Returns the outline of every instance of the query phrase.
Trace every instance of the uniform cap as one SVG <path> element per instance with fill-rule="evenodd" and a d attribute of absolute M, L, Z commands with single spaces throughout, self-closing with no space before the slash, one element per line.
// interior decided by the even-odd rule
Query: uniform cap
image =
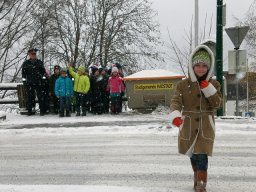
<path fill-rule="evenodd" d="M 39 49 L 33 48 L 32 48 L 28 50 L 28 53 L 36 53 L 38 50 Z"/>

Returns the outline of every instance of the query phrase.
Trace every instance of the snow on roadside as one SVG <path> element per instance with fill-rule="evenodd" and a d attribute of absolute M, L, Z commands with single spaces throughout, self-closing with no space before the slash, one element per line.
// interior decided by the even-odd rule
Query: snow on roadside
<path fill-rule="evenodd" d="M 7 114 L 3 111 L 0 111 L 0 116 L 5 116 Z"/>
<path fill-rule="evenodd" d="M 89 115 L 85 117 L 73 117 L 68 117 L 60 118 L 56 115 L 47 115 L 42 117 L 37 115 L 33 116 L 29 116 L 16 114 L 11 114 L 7 113 L 7 119 L 4 121 L 0 121 L 0 133 L 8 135 L 60 135 L 72 135 L 95 134 L 126 134 L 124 133 L 133 134 L 168 134 L 174 136 L 178 135 L 178 129 L 170 125 L 169 118 L 169 110 L 164 107 L 158 107 L 155 111 L 150 114 L 142 114 L 131 111 L 123 113 L 119 115 L 112 115 L 108 114 L 104 115 Z M 244 118 L 232 119 L 226 118 L 222 119 L 217 117 L 216 122 L 216 135 L 224 135 L 231 134 L 235 135 L 244 134 L 256 135 L 256 120 L 253 118 Z"/>
<path fill-rule="evenodd" d="M 33 124 L 50 123 L 54 124 L 55 123 L 62 123 L 83 122 L 102 122 L 133 121 L 141 121 L 164 120 L 168 119 L 167 114 L 163 115 L 147 114 L 142 114 L 130 112 L 126 112 L 118 115 L 103 114 L 105 115 L 96 115 L 88 114 L 88 115 L 84 117 L 81 116 L 76 118 L 74 114 L 72 114 L 72 117 L 67 117 L 61 118 L 60 119 L 58 115 L 52 115 L 38 116 L 40 115 L 29 116 L 16 114 L 12 114 L 8 113 L 6 121 L 2 122 L 0 125 L 13 125 L 18 124 L 16 125 L 27 124 Z"/>
<path fill-rule="evenodd" d="M 40 127 L 42 128 L 24 129 L 0 129 L 0 133 L 6 137 L 12 135 L 17 135 L 21 136 L 34 135 L 40 136 L 41 135 L 63 135 L 79 135 L 100 134 L 155 134 L 167 134 L 167 133 L 174 136 L 178 134 L 178 129 L 171 128 L 167 128 L 161 125 L 157 124 L 150 124 L 150 125 L 128 126 L 122 127 L 124 126 L 100 126 L 86 127 L 82 127 L 74 128 L 70 127 L 54 128 L 55 127 L 48 128 Z"/>

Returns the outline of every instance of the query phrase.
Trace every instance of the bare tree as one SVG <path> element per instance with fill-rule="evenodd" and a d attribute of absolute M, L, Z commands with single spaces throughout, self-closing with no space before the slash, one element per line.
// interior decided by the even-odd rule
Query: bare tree
<path fill-rule="evenodd" d="M 0 82 L 7 81 L 11 81 L 11 82 L 15 81 L 18 74 L 20 70 L 19 62 L 24 59 L 24 55 L 22 54 L 25 48 L 23 40 L 24 37 L 27 33 L 28 28 L 31 24 L 31 20 L 28 16 L 29 10 L 33 4 L 35 0 L 14 0 L 10 1 L 4 0 L 0 2 L 0 23 L 1 21 L 0 30 Z"/>
<path fill-rule="evenodd" d="M 41 55 L 41 59 L 44 63 L 45 62 L 47 55 L 48 44 L 51 40 L 52 35 L 53 37 L 55 27 L 53 19 L 54 6 L 53 2 L 44 0 L 40 0 L 42 1 L 36 1 L 32 8 L 30 12 L 31 16 L 33 19 L 33 24 L 30 28 L 30 33 L 33 38 L 29 39 L 28 42 L 30 44 L 30 48 L 32 46 L 37 48 L 40 49 Z"/>
<path fill-rule="evenodd" d="M 136 65 L 143 60 L 145 61 L 148 59 L 159 59 L 158 51 L 155 50 L 155 46 L 160 43 L 158 33 L 158 24 L 154 20 L 156 13 L 150 8 L 151 4 L 146 0 L 118 0 L 114 1 L 108 0 L 101 0 L 100 3 L 101 8 L 100 15 L 100 30 L 99 53 L 99 57 L 100 63 L 104 66 L 110 61 L 117 61 L 123 63 L 128 63 L 132 66 Z"/>
<path fill-rule="evenodd" d="M 44 0 L 1 0 L 0 6 L 0 81 L 15 81 L 19 76 L 22 64 L 25 59 L 28 48 L 35 47 L 40 49 L 41 59 L 46 63 L 50 63 L 54 62 L 63 65 L 67 62 L 71 62 L 86 66 L 99 62 L 105 67 L 109 62 L 119 62 L 127 65 L 131 68 L 137 68 L 142 63 L 147 63 L 152 60 L 161 58 L 156 47 L 160 44 L 159 29 L 158 23 L 154 20 L 157 13 L 151 9 L 151 3 L 147 0 Z"/>
<path fill-rule="evenodd" d="M 63 9 L 59 9 L 56 3 L 55 16 L 60 40 L 58 43 L 59 48 L 66 57 L 67 61 L 79 62 L 87 66 L 93 63 L 98 62 L 105 67 L 109 61 L 110 63 L 114 61 L 136 65 L 137 65 L 142 58 L 158 59 L 158 53 L 155 48 L 155 45 L 159 43 L 158 25 L 153 20 L 155 14 L 150 7 L 150 3 L 146 0 L 97 0 L 79 1 L 75 0 L 60 4 Z"/>
<path fill-rule="evenodd" d="M 87 12 L 87 0 L 82 1 L 78 0 L 68 1 L 62 1 L 54 0 L 55 4 L 54 10 L 54 14 L 55 22 L 57 27 L 56 36 L 54 40 L 54 44 L 52 46 L 55 50 L 61 56 L 61 60 L 64 61 L 76 63 L 81 60 L 81 41 L 85 41 L 84 33 L 86 29 L 86 19 L 88 15 Z"/>
<path fill-rule="evenodd" d="M 255 61 L 256 59 L 256 53 L 255 55 L 256 47 L 256 38 L 255 40 L 256 32 L 256 16 L 255 12 L 256 8 L 256 1 L 254 1 L 251 5 L 247 13 L 245 20 L 243 22 L 239 21 L 244 25 L 246 25 L 250 26 L 250 28 L 245 38 L 246 44 L 248 47 L 248 53 L 249 57 L 253 59 Z M 252 61 L 251 66 L 252 68 L 256 68 L 255 62 L 253 62 Z"/>
<path fill-rule="evenodd" d="M 188 71 L 189 58 L 192 51 L 194 42 L 193 35 L 193 18 L 192 16 L 191 21 L 190 28 L 188 32 L 185 30 L 183 37 L 183 38 L 185 42 L 185 46 L 181 47 L 180 46 L 171 36 L 172 33 L 167 29 L 168 31 L 169 37 L 169 41 L 165 45 L 167 48 L 168 52 L 166 53 L 167 57 L 166 60 L 171 61 L 176 68 L 179 67 L 182 72 L 186 75 L 187 75 Z M 211 15 L 209 27 L 207 27 L 208 22 L 208 18 L 206 14 L 205 18 L 204 25 L 200 32 L 199 37 L 200 37 L 199 42 L 203 42 L 208 39 L 211 39 L 212 29 L 212 16 Z"/>

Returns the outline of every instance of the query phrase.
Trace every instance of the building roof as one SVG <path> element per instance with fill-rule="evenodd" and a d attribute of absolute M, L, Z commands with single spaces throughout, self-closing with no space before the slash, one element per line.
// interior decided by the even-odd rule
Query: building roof
<path fill-rule="evenodd" d="M 166 70 L 160 69 L 156 69 L 154 70 L 143 70 L 139 72 L 133 74 L 129 76 L 124 77 L 124 80 L 157 80 L 176 79 L 180 79 L 185 77 L 186 76 L 176 73 Z"/>

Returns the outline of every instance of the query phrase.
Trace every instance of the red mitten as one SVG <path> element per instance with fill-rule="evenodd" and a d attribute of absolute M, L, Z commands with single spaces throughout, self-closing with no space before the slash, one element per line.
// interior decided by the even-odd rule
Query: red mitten
<path fill-rule="evenodd" d="M 180 126 L 183 122 L 182 118 L 180 117 L 176 117 L 175 119 L 174 117 L 172 124 L 178 127 L 180 127 Z"/>
<path fill-rule="evenodd" d="M 200 85 L 201 89 L 202 89 L 206 88 L 209 84 L 210 83 L 206 80 L 202 80 L 204 81 L 201 81 Z"/>

